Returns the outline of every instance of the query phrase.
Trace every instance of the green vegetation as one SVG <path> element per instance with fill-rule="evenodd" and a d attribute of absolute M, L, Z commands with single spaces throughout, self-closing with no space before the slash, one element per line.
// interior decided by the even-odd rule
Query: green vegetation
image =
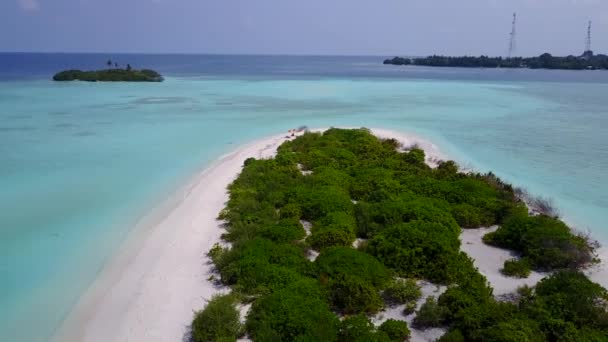
<path fill-rule="evenodd" d="M 115 82 L 119 81 L 132 82 L 159 82 L 163 81 L 163 77 L 156 71 L 146 69 L 138 70 L 131 69 L 129 64 L 126 69 L 112 69 L 92 71 L 70 70 L 63 71 L 58 73 L 53 76 L 53 81 L 76 81 L 74 80 L 94 82 L 98 81 L 105 82 Z"/>
<path fill-rule="evenodd" d="M 477 57 L 471 56 L 467 56 L 455 57 L 434 55 L 423 58 L 407 58 L 397 57 L 385 60 L 383 64 L 402 65 L 411 65 L 442 67 L 460 67 L 507 68 L 553 69 L 583 70 L 584 69 L 608 69 L 608 56 L 600 54 L 596 55 L 588 51 L 581 56 L 556 57 L 548 53 L 545 53 L 537 57 L 524 58 L 520 57 L 507 58 L 482 56 Z"/>
<path fill-rule="evenodd" d="M 420 328 L 438 327 L 444 324 L 445 321 L 448 314 L 448 309 L 444 306 L 439 305 L 434 297 L 430 295 L 425 302 L 418 311 L 414 320 L 413 323 L 415 327 Z"/>
<path fill-rule="evenodd" d="M 454 162 L 444 162 L 434 169 L 426 165 L 424 152 L 415 147 L 406 152 L 399 152 L 396 140 L 379 140 L 364 129 L 331 129 L 323 133 L 308 133 L 281 145 L 275 158 L 266 160 L 247 159 L 240 175 L 229 187 L 230 198 L 219 218 L 226 221 L 224 239 L 231 247 L 214 246 L 208 253 L 216 268 L 221 282 L 231 287 L 235 295 L 253 304 L 244 327 L 254 341 L 400 341 L 409 333 L 404 323 L 390 321 L 376 328 L 366 315 L 376 313 L 386 304 L 404 303 L 408 312 L 415 310 L 414 302 L 421 294 L 413 280 L 393 280 L 397 277 L 408 279 L 424 279 L 447 285 L 448 289 L 438 298 L 429 298 L 418 312 L 414 322 L 418 327 L 445 326 L 450 330 L 442 341 L 474 341 L 600 340 L 608 334 L 607 301 L 606 291 L 575 271 L 558 271 L 535 288 L 524 291 L 517 304 L 497 302 L 485 278 L 476 270 L 471 259 L 460 251 L 460 227 L 473 228 L 495 224 L 503 226 L 485 239 L 489 243 L 519 251 L 535 269 L 578 269 L 592 261 L 593 246 L 573 233 L 559 219 L 541 216 L 530 217 L 512 187 L 491 174 L 463 174 Z M 356 238 L 368 239 L 358 250 L 350 247 Z M 320 253 L 314 262 L 306 258 L 311 247 Z M 301 220 L 312 223 L 310 236 L 306 236 Z M 313 172 L 304 176 L 299 167 Z"/>
<path fill-rule="evenodd" d="M 497 230 L 484 236 L 484 242 L 493 245 L 518 251 L 530 263 L 533 268 L 541 270 L 550 270 L 566 268 L 577 269 L 594 261 L 594 246 L 584 237 L 573 233 L 570 228 L 557 218 L 542 215 L 530 216 L 525 212 L 520 211 L 515 213 Z"/>
<path fill-rule="evenodd" d="M 232 295 L 224 295 L 222 296 L 214 296 L 208 303 L 204 310 L 196 313 L 192 325 L 192 333 L 191 337 L 193 342 L 206 342 L 225 341 L 223 342 L 235 341 L 243 332 L 239 318 L 239 313 L 236 307 L 236 298 Z"/>
<path fill-rule="evenodd" d="M 505 275 L 514 277 L 523 278 L 527 278 L 531 272 L 529 262 L 525 259 L 511 259 L 506 261 L 505 261 L 503 269 L 500 271 Z"/>
<path fill-rule="evenodd" d="M 319 278 L 325 280 L 330 296 L 330 301 L 336 310 L 349 314 L 365 312 L 377 312 L 383 305 L 379 292 L 390 279 L 390 271 L 381 263 L 370 255 L 351 248 L 341 247 L 333 247 L 324 251 L 315 261 L 319 274 Z"/>
<path fill-rule="evenodd" d="M 339 327 L 339 321 L 336 315 L 330 311 L 318 283 L 312 280 L 299 280 L 284 288 L 255 301 L 247 318 L 247 330 L 253 339 L 259 341 L 336 341 Z"/>
<path fill-rule="evenodd" d="M 417 301 L 421 297 L 422 293 L 420 288 L 413 279 L 396 279 L 388 285 L 383 294 L 385 301 L 391 304 L 406 304 Z"/>
<path fill-rule="evenodd" d="M 338 338 L 338 342 L 388 342 L 392 341 L 386 333 L 377 329 L 369 319 L 364 315 L 358 315 L 347 317 L 342 321 Z"/>
<path fill-rule="evenodd" d="M 607 294 L 605 289 L 589 280 L 582 274 L 575 271 L 560 271 L 544 279 L 533 289 L 527 289 L 518 304 L 500 303 L 492 301 L 462 309 L 455 314 L 451 313 L 449 320 L 451 327 L 450 337 L 440 341 L 458 340 L 453 336 L 463 336 L 465 341 L 605 341 L 608 334 Z"/>
<path fill-rule="evenodd" d="M 378 329 L 380 332 L 384 332 L 388 337 L 392 341 L 404 341 L 409 338 L 410 332 L 406 322 L 390 319 L 380 325 Z"/>

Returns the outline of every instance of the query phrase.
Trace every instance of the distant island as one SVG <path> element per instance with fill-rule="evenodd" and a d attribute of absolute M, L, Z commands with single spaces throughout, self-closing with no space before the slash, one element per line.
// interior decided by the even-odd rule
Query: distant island
<path fill-rule="evenodd" d="M 464 56 L 458 57 L 434 55 L 422 58 L 413 58 L 395 57 L 391 59 L 386 59 L 383 64 L 394 65 L 411 65 L 441 67 L 457 67 L 480 68 L 514 68 L 547 69 L 585 70 L 608 69 L 608 56 L 603 54 L 594 55 L 592 51 L 586 51 L 580 56 L 571 56 L 561 57 L 553 56 L 549 53 L 545 53 L 537 57 L 515 57 L 509 58 L 481 56 L 477 57 L 471 56 Z"/>
<path fill-rule="evenodd" d="M 69 70 L 61 71 L 53 76 L 53 81 L 73 81 L 77 80 L 82 81 L 94 82 L 98 81 L 103 82 L 161 82 L 165 79 L 158 72 L 148 69 L 137 70 L 132 68 L 130 64 L 127 64 L 126 68 L 120 68 L 118 64 L 108 60 L 107 64 L 109 69 L 91 71 Z"/>

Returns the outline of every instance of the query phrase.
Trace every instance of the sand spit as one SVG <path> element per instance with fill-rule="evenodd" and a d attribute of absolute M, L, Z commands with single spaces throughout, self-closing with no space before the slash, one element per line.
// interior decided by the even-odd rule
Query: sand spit
<path fill-rule="evenodd" d="M 228 198 L 226 188 L 240 173 L 243 163 L 248 158 L 268 158 L 274 156 L 278 145 L 291 138 L 281 134 L 246 145 L 222 157 L 210 167 L 198 174 L 178 193 L 179 199 L 171 209 L 153 212 L 138 225 L 118 253 L 109 261 L 95 281 L 83 295 L 55 336 L 55 342 L 104 342 L 143 341 L 152 342 L 181 341 L 187 332 L 194 312 L 203 308 L 206 301 L 215 294 L 230 291 L 212 281 L 213 270 L 206 253 L 219 239 L 224 230 L 220 222 L 216 219 Z M 475 260 L 475 264 L 491 283 L 497 295 L 513 292 L 520 285 L 527 284 L 532 285 L 542 278 L 542 274 L 534 273 L 528 279 L 522 280 L 503 276 L 500 272 L 504 260 L 514 257 L 510 252 L 485 245 L 480 238 L 492 229 L 464 230 L 461 236 L 463 250 Z M 447 159 L 435 145 L 419 137 L 383 129 L 371 129 L 372 133 L 381 138 L 393 138 L 398 140 L 404 148 L 416 145 L 425 150 L 427 163 L 435 167 L 438 161 Z M 393 307 L 374 317 L 374 322 L 378 324 L 389 318 L 401 319 L 410 322 L 414 315 L 402 316 L 403 307 Z M 412 329 L 412 341 L 432 341 L 443 334 L 443 328 L 420 331 Z M 592 279 L 606 286 L 608 281 L 608 271 L 604 266 L 590 271 Z M 422 283 L 424 295 L 419 304 L 430 295 L 438 297 L 445 289 L 428 283 Z M 308 257 L 314 261 L 318 253 L 311 251 Z M 249 307 L 241 306 L 243 319 Z"/>

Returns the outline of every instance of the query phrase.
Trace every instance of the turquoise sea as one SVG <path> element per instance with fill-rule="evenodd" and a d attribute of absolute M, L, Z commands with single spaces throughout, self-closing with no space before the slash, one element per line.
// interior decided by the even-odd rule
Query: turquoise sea
<path fill-rule="evenodd" d="M 76 301 L 130 231 L 135 223 L 194 173 L 241 144 L 295 127 L 364 126 L 411 132 L 426 137 L 463 165 L 484 171 L 491 170 L 507 180 L 553 200 L 566 220 L 582 230 L 590 230 L 599 241 L 608 241 L 608 183 L 605 179 L 608 162 L 608 72 L 598 71 L 494 70 L 382 66 L 382 57 L 214 56 L 176 55 L 144 55 L 0 54 L 0 341 L 48 341 Z M 138 67 L 153 67 L 168 77 L 160 84 L 53 83 L 49 79 L 55 71 L 67 68 L 101 68 L 108 57 Z"/>

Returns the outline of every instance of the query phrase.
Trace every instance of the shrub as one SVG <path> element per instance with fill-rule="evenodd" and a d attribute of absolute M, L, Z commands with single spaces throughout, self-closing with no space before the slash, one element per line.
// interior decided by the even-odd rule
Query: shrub
<path fill-rule="evenodd" d="M 405 316 L 408 316 L 412 314 L 416 311 L 417 305 L 417 303 L 415 302 L 410 302 L 406 304 L 403 311 L 403 315 Z"/>
<path fill-rule="evenodd" d="M 572 322 L 575 326 L 580 327 L 586 326 L 592 328 L 608 329 L 608 292 L 602 287 L 586 278 L 584 274 L 573 271 L 559 271 L 549 277 L 543 279 L 537 284 L 535 292 L 536 297 L 529 307 L 542 308 L 551 314 L 551 319 L 561 319 L 568 322 Z"/>
<path fill-rule="evenodd" d="M 437 342 L 466 342 L 466 341 L 460 330 L 456 329 L 449 331 L 438 339 Z"/>
<path fill-rule="evenodd" d="M 361 342 L 376 341 L 376 336 L 375 327 L 365 315 L 359 314 L 360 315 L 349 316 L 342 321 L 338 338 L 338 341 L 343 342 Z"/>
<path fill-rule="evenodd" d="M 299 220 L 302 215 L 302 211 L 298 204 L 292 203 L 288 203 L 280 209 L 280 217 L 284 219 L 289 218 L 295 218 Z"/>
<path fill-rule="evenodd" d="M 320 229 L 310 235 L 307 239 L 307 241 L 314 250 L 320 251 L 326 248 L 340 246 L 351 246 L 356 239 L 355 234 L 349 231 L 333 227 L 329 227 Z"/>
<path fill-rule="evenodd" d="M 544 270 L 550 270 L 564 268 L 570 268 L 577 269 L 587 265 L 593 261 L 594 246 L 587 241 L 584 237 L 573 234 L 567 225 L 558 219 L 545 216 L 530 216 L 519 214 L 511 217 L 497 230 L 484 236 L 484 242 L 500 247 L 513 249 L 521 253 L 523 257 L 527 258 L 534 268 Z"/>
<path fill-rule="evenodd" d="M 309 280 L 302 280 L 294 283 L 288 287 L 266 296 L 254 302 L 246 322 L 247 331 L 254 340 L 265 341 L 281 340 L 286 341 L 336 341 L 339 327 L 339 320 L 330 310 L 323 298 L 321 290 L 316 282 Z"/>
<path fill-rule="evenodd" d="M 530 269 L 530 265 L 526 259 L 511 259 L 504 262 L 503 270 L 502 268 L 501 271 L 502 273 L 508 276 L 520 278 L 527 278 L 530 274 L 531 270 Z"/>
<path fill-rule="evenodd" d="M 270 240 L 277 242 L 290 242 L 303 239 L 306 235 L 306 233 L 303 227 L 297 219 L 292 217 L 288 219 L 283 219 L 278 223 L 274 225 L 269 225 L 265 227 L 260 229 L 259 234 L 263 237 Z"/>
<path fill-rule="evenodd" d="M 448 312 L 447 308 L 439 305 L 433 296 L 429 296 L 425 302 L 417 312 L 415 317 L 413 323 L 416 328 L 421 328 L 438 327 L 444 324 L 447 316 Z"/>
<path fill-rule="evenodd" d="M 207 254 L 207 255 L 215 265 L 221 265 L 222 261 L 222 256 L 223 258 L 226 254 L 228 250 L 220 245 L 219 243 L 215 243 L 212 248 L 211 248 Z"/>
<path fill-rule="evenodd" d="M 298 200 L 300 201 L 303 214 L 303 218 L 310 221 L 314 221 L 322 218 L 333 212 L 353 212 L 353 204 L 347 191 L 337 186 L 323 186 L 319 187 L 302 189 L 299 194 L 296 194 L 297 197 L 291 200 Z"/>
<path fill-rule="evenodd" d="M 340 274 L 329 280 L 329 286 L 330 298 L 335 308 L 347 314 L 366 313 L 372 313 L 376 312 L 381 308 L 383 304 L 377 289 L 370 283 L 356 276 L 348 274 Z"/>
<path fill-rule="evenodd" d="M 387 334 L 391 341 L 400 341 L 398 342 L 404 341 L 409 338 L 410 332 L 406 322 L 390 319 L 380 325 L 379 330 Z"/>
<path fill-rule="evenodd" d="M 451 212 L 454 218 L 462 228 L 476 228 L 481 227 L 485 225 L 491 225 L 494 221 L 494 217 L 487 214 L 481 209 L 473 206 L 469 204 L 464 203 L 452 206 Z"/>
<path fill-rule="evenodd" d="M 234 341 L 242 334 L 242 328 L 239 317 L 239 312 L 236 308 L 236 301 L 233 295 L 216 296 L 209 301 L 204 309 L 196 313 L 192 325 L 192 342 L 211 342 L 219 340 Z"/>
<path fill-rule="evenodd" d="M 326 249 L 319 255 L 315 261 L 316 267 L 320 276 L 326 275 L 330 278 L 345 274 L 355 276 L 371 284 L 379 289 L 383 288 L 389 281 L 392 273 L 381 263 L 377 259 L 370 255 L 348 247 L 336 247 Z"/>
<path fill-rule="evenodd" d="M 479 330 L 475 336 L 475 340 L 482 341 L 513 342 L 519 342 L 523 341 L 532 342 L 541 342 L 546 341 L 545 337 L 539 328 L 537 323 L 528 319 L 511 319 L 506 321 L 500 321 L 484 329 Z"/>
<path fill-rule="evenodd" d="M 369 241 L 366 251 L 373 255 L 386 265 L 396 270 L 401 277 L 424 278 L 434 282 L 447 283 L 454 281 L 463 259 L 459 257 L 459 242 L 457 233 L 451 227 L 447 227 L 441 224 L 422 221 L 414 221 L 405 224 L 401 224 L 384 230 Z"/>
<path fill-rule="evenodd" d="M 422 295 L 421 291 L 420 286 L 418 286 L 415 280 L 409 279 L 396 279 L 388 285 L 383 294 L 386 301 L 390 304 L 404 304 L 417 301 Z"/>
<path fill-rule="evenodd" d="M 418 148 L 412 148 L 409 152 L 405 153 L 402 154 L 404 161 L 410 164 L 417 166 L 423 166 L 425 162 L 425 153 L 422 149 Z"/>
<path fill-rule="evenodd" d="M 287 284 L 300 275 L 312 274 L 312 266 L 306 258 L 303 250 L 294 245 L 278 243 L 259 238 L 236 243 L 232 249 L 224 253 L 221 258 L 221 263 L 216 264 L 224 284 L 231 285 L 239 285 L 241 291 L 248 293 L 255 293 L 261 289 L 275 289 Z"/>

